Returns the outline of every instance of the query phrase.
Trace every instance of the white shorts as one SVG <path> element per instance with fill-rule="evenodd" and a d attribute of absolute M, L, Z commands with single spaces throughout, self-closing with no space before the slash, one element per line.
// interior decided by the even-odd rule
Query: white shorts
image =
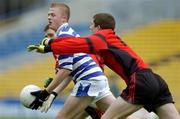
<path fill-rule="evenodd" d="M 94 103 L 98 101 L 104 97 L 109 96 L 107 95 L 112 95 L 112 94 L 109 87 L 108 80 L 103 78 L 102 80 L 92 80 L 94 79 L 86 80 L 81 80 L 76 83 L 71 93 L 71 96 L 81 97 L 82 96 L 87 96 L 94 97 L 93 103 L 94 101 Z"/>

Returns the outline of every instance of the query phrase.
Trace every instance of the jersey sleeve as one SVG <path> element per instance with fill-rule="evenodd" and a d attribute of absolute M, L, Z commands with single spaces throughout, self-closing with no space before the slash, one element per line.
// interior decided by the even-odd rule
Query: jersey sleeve
<path fill-rule="evenodd" d="M 93 35 L 90 36 L 85 38 L 81 37 L 72 37 L 60 38 L 56 38 L 51 44 L 51 49 L 53 53 L 58 54 L 66 54 L 81 53 L 83 53 L 81 52 L 90 54 L 91 53 L 95 53 L 95 54 L 99 52 L 99 51 L 103 49 L 107 49 L 108 48 L 106 42 L 105 42 L 101 39 Z"/>
<path fill-rule="evenodd" d="M 69 55 L 59 55 L 58 59 L 59 69 L 67 69 L 72 71 L 73 67 L 73 54 Z"/>

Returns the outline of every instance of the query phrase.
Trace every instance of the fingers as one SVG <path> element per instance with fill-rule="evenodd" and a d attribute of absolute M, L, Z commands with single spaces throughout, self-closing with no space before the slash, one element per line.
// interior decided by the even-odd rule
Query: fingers
<path fill-rule="evenodd" d="M 30 52 L 36 49 L 38 49 L 37 45 L 30 45 L 27 47 L 28 51 L 29 52 Z"/>
<path fill-rule="evenodd" d="M 28 106 L 32 109 L 33 108 L 35 101 L 35 100 Z"/>
<path fill-rule="evenodd" d="M 40 107 L 41 112 L 45 112 L 46 113 L 48 111 L 52 104 L 55 98 L 54 94 L 51 94 L 47 100 L 45 101 L 44 102 L 42 105 L 41 109 Z"/>
<path fill-rule="evenodd" d="M 43 112 L 47 113 L 48 109 L 49 111 L 50 105 L 48 102 L 44 102 L 41 108 L 40 109 L 41 112 L 43 113 Z"/>
<path fill-rule="evenodd" d="M 41 107 L 43 103 L 44 102 L 38 99 L 36 99 L 30 104 L 30 108 L 33 110 L 37 110 L 40 106 Z"/>
<path fill-rule="evenodd" d="M 35 91 L 30 93 L 32 95 L 36 97 L 38 97 L 40 95 L 41 91 L 40 89 L 39 91 Z"/>

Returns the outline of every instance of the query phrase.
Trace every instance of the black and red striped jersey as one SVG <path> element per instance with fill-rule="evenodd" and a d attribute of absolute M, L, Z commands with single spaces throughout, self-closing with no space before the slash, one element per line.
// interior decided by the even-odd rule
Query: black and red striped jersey
<path fill-rule="evenodd" d="M 137 71 L 141 70 L 142 69 L 147 69 L 148 67 L 140 57 L 127 45 L 117 36 L 113 30 L 109 29 L 103 29 L 105 30 L 100 30 L 93 34 L 87 37 L 76 37 L 56 38 L 51 44 L 51 48 L 53 53 L 56 54 L 69 54 L 82 52 L 87 53 L 92 53 L 97 55 L 100 56 L 101 60 L 107 66 L 123 78 L 127 84 L 128 83 L 132 74 Z"/>

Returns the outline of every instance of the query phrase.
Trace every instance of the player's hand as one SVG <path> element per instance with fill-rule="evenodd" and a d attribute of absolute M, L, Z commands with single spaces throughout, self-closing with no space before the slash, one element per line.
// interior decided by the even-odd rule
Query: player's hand
<path fill-rule="evenodd" d="M 56 97 L 57 97 L 57 93 L 55 92 L 54 92 L 50 94 L 49 98 L 45 101 L 43 103 L 42 107 L 40 107 L 41 112 L 45 112 L 46 113 L 48 111 Z"/>
<path fill-rule="evenodd" d="M 27 48 L 29 52 L 34 51 L 32 50 L 36 50 L 36 52 L 42 53 L 46 53 L 44 51 L 44 47 L 46 46 L 43 45 L 29 45 Z"/>
<path fill-rule="evenodd" d="M 50 83 L 52 82 L 53 78 L 50 78 L 50 77 L 44 81 L 44 88 L 47 88 Z"/>
<path fill-rule="evenodd" d="M 35 109 L 36 110 L 40 107 L 41 107 L 43 103 L 47 98 L 50 94 L 45 90 L 38 90 L 40 91 L 31 92 L 31 96 L 32 95 L 36 97 L 34 101 L 30 104 L 30 107 L 33 111 Z"/>
<path fill-rule="evenodd" d="M 34 50 L 39 53 L 46 53 L 51 51 L 51 48 L 48 44 L 47 46 L 43 45 L 29 45 L 27 48 L 29 52 L 33 51 Z"/>

